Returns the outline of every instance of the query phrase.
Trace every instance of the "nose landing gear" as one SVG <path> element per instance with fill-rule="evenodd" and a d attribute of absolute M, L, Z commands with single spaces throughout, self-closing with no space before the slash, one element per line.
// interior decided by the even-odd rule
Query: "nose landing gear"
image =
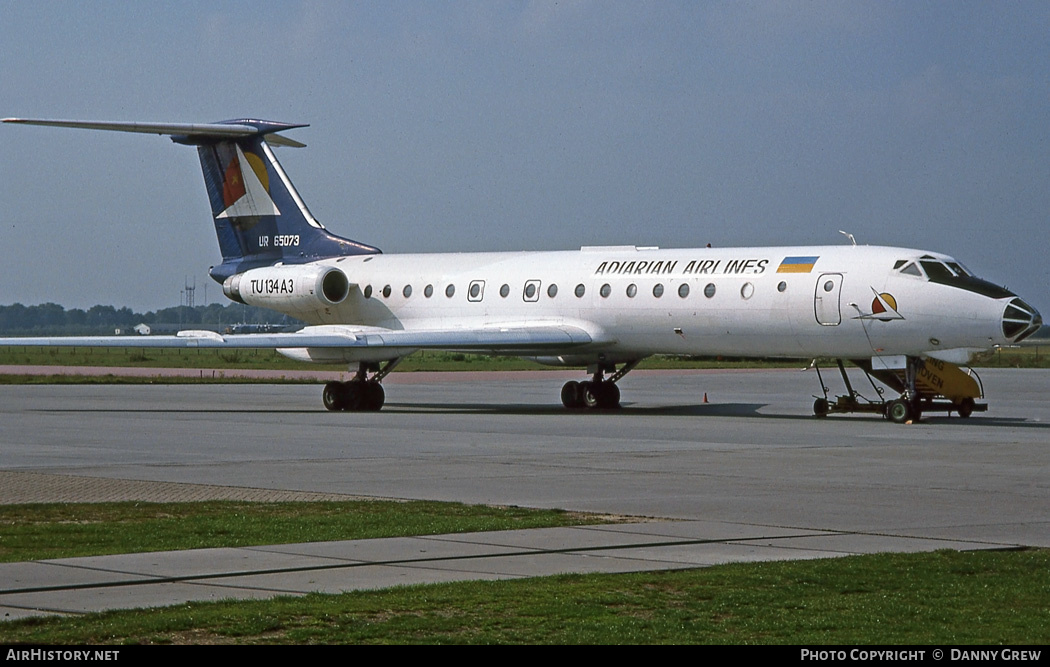
<path fill-rule="evenodd" d="M 924 413 L 936 410 L 954 411 L 962 418 L 968 418 L 974 411 L 987 411 L 987 404 L 975 403 L 983 394 L 979 379 L 971 369 L 967 372 L 952 364 L 936 360 L 909 357 L 903 358 L 900 367 L 873 369 L 870 360 L 852 360 L 863 371 L 879 398 L 869 401 L 854 389 L 845 371 L 842 360 L 836 361 L 848 393 L 830 401 L 819 367 L 814 359 L 812 366 L 816 369 L 824 396 L 815 396 L 814 415 L 819 418 L 835 413 L 850 413 L 855 412 L 881 414 L 888 420 L 901 424 L 918 422 Z M 875 378 L 900 393 L 899 397 L 888 401 L 883 399 L 884 390 L 873 383 Z"/>

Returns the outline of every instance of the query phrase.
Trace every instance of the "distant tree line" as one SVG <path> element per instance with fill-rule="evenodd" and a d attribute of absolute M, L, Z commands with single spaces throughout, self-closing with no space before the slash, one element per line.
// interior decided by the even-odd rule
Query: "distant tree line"
<path fill-rule="evenodd" d="M 112 335 L 118 328 L 124 333 L 133 333 L 132 328 L 139 324 L 156 325 L 177 325 L 191 328 L 195 326 L 218 330 L 238 324 L 270 324 L 302 327 L 302 321 L 266 309 L 232 303 L 227 305 L 215 303 L 203 306 L 179 306 L 141 313 L 134 312 L 129 308 L 97 305 L 85 310 L 77 308 L 67 309 L 53 302 L 31 306 L 16 303 L 0 307 L 0 335 L 7 336 L 91 335 Z"/>

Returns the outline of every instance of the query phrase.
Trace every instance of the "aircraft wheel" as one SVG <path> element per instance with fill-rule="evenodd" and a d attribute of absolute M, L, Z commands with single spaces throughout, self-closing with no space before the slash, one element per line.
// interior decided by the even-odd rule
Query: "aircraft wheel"
<path fill-rule="evenodd" d="M 903 399 L 897 399 L 889 403 L 887 411 L 887 417 L 895 423 L 902 424 L 915 418 L 913 408 L 909 402 Z"/>
<path fill-rule="evenodd" d="M 620 392 L 618 387 L 613 382 L 595 382 L 587 381 L 580 383 L 583 396 L 583 402 L 586 407 L 591 408 L 610 409 L 619 407 Z"/>
<path fill-rule="evenodd" d="M 580 382 L 574 381 L 570 381 L 564 384 L 561 391 L 561 399 L 564 406 L 569 409 L 575 409 L 583 407 L 583 390 Z"/>
<path fill-rule="evenodd" d="M 588 408 L 595 408 L 600 407 L 600 400 L 601 390 L 599 384 L 589 381 L 579 383 L 583 405 Z"/>
<path fill-rule="evenodd" d="M 346 393 L 344 390 L 344 383 L 332 381 L 325 384 L 323 389 L 322 396 L 323 403 L 326 409 L 330 411 L 337 411 L 345 409 L 346 399 Z"/>
<path fill-rule="evenodd" d="M 346 411 L 360 411 L 364 394 L 364 388 L 363 383 L 359 380 L 352 380 L 344 384 L 344 396 L 342 409 Z"/>
<path fill-rule="evenodd" d="M 385 403 L 385 391 L 379 382 L 366 382 L 361 387 L 361 396 L 360 409 L 364 411 L 380 411 Z"/>
<path fill-rule="evenodd" d="M 819 398 L 815 400 L 813 407 L 814 415 L 819 418 L 826 417 L 830 411 L 830 406 L 828 400 L 823 398 Z"/>

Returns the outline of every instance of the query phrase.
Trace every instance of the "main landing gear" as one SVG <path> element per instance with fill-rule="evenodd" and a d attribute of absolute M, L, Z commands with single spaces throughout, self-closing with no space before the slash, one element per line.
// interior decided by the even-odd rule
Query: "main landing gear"
<path fill-rule="evenodd" d="M 377 364 L 361 362 L 354 377 L 346 382 L 331 381 L 324 385 L 322 397 L 325 408 L 331 411 L 380 411 L 385 402 L 385 391 L 379 382 L 399 363 L 400 359 L 393 359 L 380 369 Z M 369 370 L 373 372 L 372 376 L 368 377 Z"/>
<path fill-rule="evenodd" d="M 570 409 L 588 408 L 613 409 L 620 407 L 620 390 L 615 383 L 637 366 L 640 360 L 635 360 L 625 364 L 619 371 L 615 371 L 615 364 L 600 365 L 593 369 L 588 369 L 592 374 L 592 380 L 580 382 L 570 381 L 563 386 L 561 392 L 561 399 L 564 406 Z M 605 372 L 614 372 L 609 378 L 604 378 Z"/>

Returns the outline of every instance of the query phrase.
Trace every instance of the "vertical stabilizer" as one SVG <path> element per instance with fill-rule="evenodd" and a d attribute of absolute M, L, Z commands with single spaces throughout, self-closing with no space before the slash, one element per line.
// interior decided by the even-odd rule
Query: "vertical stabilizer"
<path fill-rule="evenodd" d="M 250 136 L 218 139 L 202 136 L 174 137 L 177 142 L 197 145 L 223 261 L 210 272 L 219 281 L 247 269 L 282 262 L 286 264 L 302 263 L 326 257 L 379 253 L 377 248 L 333 235 L 313 217 L 276 158 L 271 145 L 301 145 L 271 133 L 296 127 L 264 121 L 237 120 L 224 123 L 257 127 L 260 133 Z"/>

